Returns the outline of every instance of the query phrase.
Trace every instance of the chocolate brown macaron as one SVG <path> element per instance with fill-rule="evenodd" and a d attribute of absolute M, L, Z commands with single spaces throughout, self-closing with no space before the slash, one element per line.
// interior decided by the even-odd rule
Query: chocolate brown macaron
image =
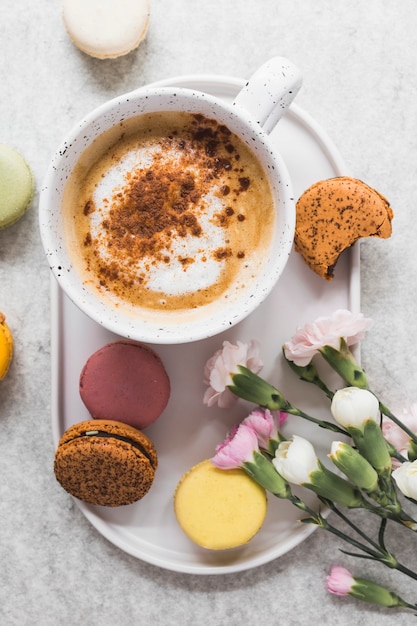
<path fill-rule="evenodd" d="M 156 450 L 151 440 L 140 431 L 128 425 L 116 421 L 106 420 L 87 420 L 73 425 L 65 431 L 57 446 L 54 463 L 54 472 L 58 481 L 65 490 L 76 498 L 92 504 L 113 507 L 130 504 L 141 499 L 151 488 L 158 462 Z"/>

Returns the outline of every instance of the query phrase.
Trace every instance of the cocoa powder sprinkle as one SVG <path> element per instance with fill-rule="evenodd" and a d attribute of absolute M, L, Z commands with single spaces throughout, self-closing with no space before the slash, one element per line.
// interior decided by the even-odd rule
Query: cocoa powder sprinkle
<path fill-rule="evenodd" d="M 145 284 L 152 265 L 160 263 L 167 265 L 180 262 L 184 270 L 196 260 L 189 256 L 179 257 L 173 253 L 175 239 L 190 237 L 201 238 L 203 234 L 201 218 L 206 216 L 206 193 L 216 179 L 222 180 L 233 171 L 233 186 L 226 183 L 219 185 L 217 193 L 220 198 L 227 196 L 231 205 L 238 206 L 240 194 L 248 190 L 251 185 L 251 179 L 245 176 L 237 163 L 240 159 L 240 148 L 229 129 L 199 115 L 195 115 L 185 134 L 180 136 L 175 129 L 167 134 L 160 144 L 161 150 L 153 153 L 151 161 L 147 165 L 134 168 L 125 174 L 123 185 L 117 188 L 102 201 L 106 203 L 106 215 L 100 223 L 101 232 L 93 237 L 90 230 L 84 231 L 83 246 L 89 249 L 89 263 L 94 264 L 100 276 L 101 285 L 119 292 L 130 287 L 136 282 Z M 211 257 L 220 262 L 228 258 L 243 259 L 246 253 L 243 248 L 232 249 L 226 240 L 224 246 L 207 252 Z M 229 205 L 213 217 L 219 226 L 229 228 L 233 220 L 244 222 L 245 216 Z M 92 196 L 86 198 L 82 211 L 85 217 L 98 210 Z M 94 251 L 104 244 L 111 252 L 111 260 L 97 255 Z M 137 273 L 135 259 L 149 259 L 141 274 Z M 176 158 L 167 165 L 165 154 L 176 153 Z M 132 260 L 131 269 L 128 260 Z"/>
<path fill-rule="evenodd" d="M 202 199 L 208 181 L 219 176 L 222 171 L 229 171 L 232 167 L 230 160 L 224 156 L 225 152 L 232 153 L 237 151 L 230 140 L 231 133 L 225 126 L 205 126 L 201 117 L 195 115 L 196 126 L 191 133 L 190 140 L 178 139 L 174 131 L 166 140 L 170 145 L 174 144 L 183 151 L 177 165 L 167 169 L 161 156 L 155 156 L 150 167 L 128 173 L 123 190 L 115 193 L 108 216 L 101 224 L 113 255 L 140 257 L 151 255 L 169 265 L 170 260 L 166 253 L 170 248 L 170 238 L 177 236 L 183 238 L 189 235 L 200 238 L 202 230 L 195 208 Z M 206 171 L 205 179 L 199 180 L 189 168 L 193 158 L 191 154 L 195 142 L 204 150 Z M 239 178 L 239 187 L 233 192 L 238 193 L 249 188 L 250 181 L 246 178 Z M 87 215 L 94 210 L 94 203 L 90 199 L 84 206 L 84 214 Z M 215 258 L 222 260 L 228 256 L 226 250 L 215 252 Z M 116 274 L 103 268 L 102 272 L 109 281 Z M 221 188 L 222 195 L 229 195 L 232 191 L 227 184 Z M 84 240 L 84 246 L 91 246 L 93 242 L 89 233 Z M 225 211 L 228 216 L 233 215 L 233 209 L 229 208 Z"/>

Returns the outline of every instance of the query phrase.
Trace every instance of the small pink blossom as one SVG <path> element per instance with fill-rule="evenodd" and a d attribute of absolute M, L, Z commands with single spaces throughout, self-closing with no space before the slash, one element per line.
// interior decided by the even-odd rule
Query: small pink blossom
<path fill-rule="evenodd" d="M 220 408 L 230 408 L 237 401 L 237 397 L 227 387 L 233 384 L 232 375 L 239 373 L 238 365 L 243 365 L 257 375 L 261 370 L 263 365 L 259 355 L 260 351 L 259 343 L 255 340 L 251 340 L 248 344 L 243 343 L 239 341 L 234 345 L 227 341 L 223 341 L 223 347 L 216 352 L 206 363 L 204 371 L 204 382 L 208 387 L 204 395 L 203 402 L 210 407 L 217 403 Z"/>
<path fill-rule="evenodd" d="M 407 459 L 410 436 L 394 422 L 384 415 L 382 425 L 382 431 L 385 439 L 403 456 Z M 417 403 L 414 403 L 397 415 L 398 418 L 408 429 L 417 434 Z"/>
<path fill-rule="evenodd" d="M 322 348 L 327 345 L 339 350 L 340 344 L 340 339 L 344 338 L 348 346 L 354 345 L 363 339 L 365 333 L 372 325 L 372 320 L 364 317 L 362 313 L 354 314 L 348 310 L 338 309 L 330 317 L 319 317 L 315 321 L 297 329 L 295 334 L 290 341 L 284 344 L 284 353 L 287 360 L 294 362 L 295 365 L 303 367 L 309 364 L 315 354 Z"/>
<path fill-rule="evenodd" d="M 256 433 L 250 426 L 241 423 L 231 430 L 224 442 L 218 445 L 215 450 L 215 456 L 210 460 L 214 465 L 221 469 L 232 469 L 241 467 L 244 462 L 249 462 L 253 461 L 253 456 L 255 451 L 259 451 L 258 441 Z"/>
<path fill-rule="evenodd" d="M 355 583 L 355 580 L 351 574 L 348 570 L 340 566 L 333 566 L 329 575 L 326 579 L 326 587 L 328 591 L 334 595 L 343 596 L 349 595 L 353 584 Z"/>
<path fill-rule="evenodd" d="M 287 418 L 289 414 L 278 411 L 273 411 L 261 409 L 258 409 L 251 412 L 250 415 L 245 418 L 242 423 L 248 426 L 254 430 L 257 436 L 260 448 L 268 449 L 268 444 L 269 440 L 279 440 L 279 430 L 281 426 Z"/>
<path fill-rule="evenodd" d="M 281 411 L 278 412 L 278 421 L 279 429 L 285 423 L 289 415 L 288 413 Z"/>
<path fill-rule="evenodd" d="M 329 575 L 326 580 L 326 587 L 329 592 L 338 596 L 345 596 L 350 595 L 362 601 L 386 607 L 399 607 L 399 606 L 411 608 L 415 610 L 415 605 L 411 605 L 396 594 L 388 589 L 368 579 L 360 578 L 354 578 L 348 570 L 339 566 L 333 566 Z"/>

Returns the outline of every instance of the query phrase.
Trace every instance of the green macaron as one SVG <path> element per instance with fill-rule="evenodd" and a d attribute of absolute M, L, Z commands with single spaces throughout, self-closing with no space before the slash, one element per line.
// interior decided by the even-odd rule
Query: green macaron
<path fill-rule="evenodd" d="M 18 151 L 11 147 L 4 144 L 0 144 L 0 229 L 10 226 L 19 220 L 24 214 L 30 205 L 34 194 L 34 180 L 32 172 L 26 161 Z"/>

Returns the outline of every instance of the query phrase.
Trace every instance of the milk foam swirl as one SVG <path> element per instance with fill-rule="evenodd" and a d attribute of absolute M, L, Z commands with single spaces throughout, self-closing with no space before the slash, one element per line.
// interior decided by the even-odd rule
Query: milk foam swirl
<path fill-rule="evenodd" d="M 220 184 L 214 180 L 211 188 L 201 197 L 194 207 L 194 213 L 198 218 L 201 229 L 201 235 L 197 237 L 190 233 L 183 236 L 171 236 L 161 248 L 157 257 L 150 252 L 140 257 L 126 255 L 118 257 L 119 274 L 124 273 L 128 276 L 132 276 L 153 291 L 163 294 L 178 296 L 206 288 L 216 283 L 227 259 L 220 260 L 208 255 L 207 251 L 222 248 L 226 245 L 227 233 L 223 227 L 219 225 L 216 216 L 226 210 L 227 204 L 220 197 Z M 90 220 L 91 237 L 96 242 L 95 249 L 100 258 L 107 263 L 112 261 L 112 252 L 108 245 L 107 237 L 103 236 L 102 223 L 108 219 L 118 193 L 123 193 L 123 189 L 126 185 L 126 172 L 138 172 L 152 168 L 152 164 L 157 156 L 158 166 L 172 167 L 174 161 L 181 162 L 181 154 L 175 154 L 172 150 L 165 156 L 159 146 L 151 146 L 144 149 L 134 149 L 108 170 L 105 176 L 99 182 L 93 194 L 93 200 L 95 211 L 91 213 Z M 189 170 L 196 179 L 199 175 L 197 169 L 191 166 Z M 192 262 L 184 263 L 184 259 L 192 259 Z M 113 198 L 110 203 L 107 198 Z"/>
<path fill-rule="evenodd" d="M 87 158 L 82 159 L 67 187 L 65 198 L 65 215 L 73 235 L 74 260 L 85 279 L 85 283 L 96 288 L 105 298 L 155 310 L 180 310 L 196 308 L 217 300 L 220 296 L 231 298 L 251 283 L 264 262 L 264 249 L 269 246 L 275 218 L 274 204 L 267 176 L 257 158 L 245 144 L 226 127 L 213 120 L 195 114 L 164 112 L 140 116 L 126 128 L 122 126 L 119 140 L 96 150 L 86 167 Z"/>

